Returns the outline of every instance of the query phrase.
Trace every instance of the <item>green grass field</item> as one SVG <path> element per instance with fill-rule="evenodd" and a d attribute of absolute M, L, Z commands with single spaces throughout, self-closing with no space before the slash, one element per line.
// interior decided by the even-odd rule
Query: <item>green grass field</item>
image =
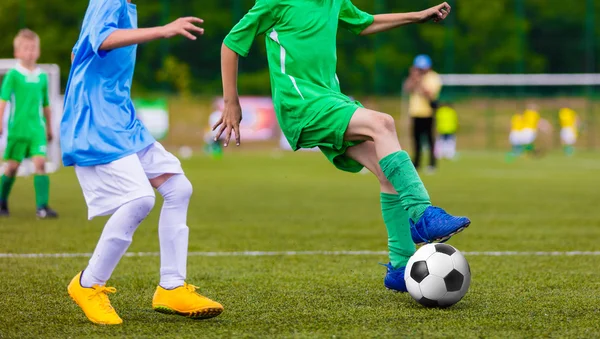
<path fill-rule="evenodd" d="M 87 257 L 8 257 L 5 253 L 91 253 L 106 219 L 86 220 L 86 207 L 72 168 L 65 169 L 52 176 L 52 205 L 62 214 L 58 221 L 39 221 L 34 218 L 32 178 L 18 180 L 11 200 L 12 218 L 0 220 L 0 338 L 98 338 L 113 337 L 148 338 L 263 337 L 362 337 L 502 338 L 535 337 L 597 337 L 600 332 L 600 255 L 528 254 L 523 252 L 599 251 L 600 227 L 599 192 L 600 159 L 594 153 L 582 153 L 569 160 L 558 154 L 506 164 L 502 153 L 463 153 L 459 161 L 444 163 L 436 175 L 423 177 L 434 202 L 453 213 L 471 216 L 473 225 L 448 243 L 467 253 L 473 274 L 471 289 L 462 301 L 450 309 L 424 309 L 407 295 L 388 292 L 383 286 L 384 268 L 377 264 L 388 259 L 382 254 L 350 255 L 312 254 L 257 256 L 190 256 L 188 263 L 188 281 L 199 286 L 202 293 L 224 304 L 225 312 L 219 317 L 201 322 L 151 311 L 151 299 L 158 280 L 159 258 L 153 255 L 124 257 L 109 284 L 119 290 L 111 299 L 125 324 L 115 327 L 91 325 L 66 293 L 66 285 L 75 274 L 86 266 Z M 374 176 L 339 173 L 319 153 L 301 153 L 235 152 L 218 161 L 199 157 L 182 162 L 195 189 L 189 216 L 191 252 L 288 251 L 386 251 L 386 233 L 379 210 L 378 188 Z M 129 252 L 158 252 L 157 225 L 159 207 L 138 229 Z M 514 251 L 516 255 L 495 256 L 477 252 Z"/>

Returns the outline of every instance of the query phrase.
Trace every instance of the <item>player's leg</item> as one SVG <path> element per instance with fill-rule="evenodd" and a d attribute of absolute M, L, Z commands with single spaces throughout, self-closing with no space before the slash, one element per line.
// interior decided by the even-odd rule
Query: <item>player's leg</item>
<path fill-rule="evenodd" d="M 574 128 L 565 127 L 561 129 L 560 133 L 561 141 L 563 145 L 563 150 L 565 154 L 565 155 L 569 156 L 573 155 L 574 151 L 574 145 L 576 141 L 576 133 L 574 129 Z"/>
<path fill-rule="evenodd" d="M 9 137 L 5 150 L 4 159 L 7 161 L 4 173 L 0 179 L 0 216 L 9 216 L 8 199 L 12 190 L 20 164 L 23 160 L 27 152 L 27 145 L 19 140 L 11 140 Z"/>
<path fill-rule="evenodd" d="M 425 127 L 425 133 L 429 147 L 429 158 L 430 164 L 427 171 L 431 172 L 435 171 L 436 165 L 436 157 L 434 153 L 435 147 L 435 141 L 433 127 L 433 118 L 426 118 L 424 119 Z"/>
<path fill-rule="evenodd" d="M 352 117 L 343 138 L 348 141 L 371 140 L 375 143 L 375 150 L 382 171 L 398 193 L 400 203 L 408 212 L 412 226 L 411 231 L 414 242 L 418 244 L 436 241 L 445 241 L 468 226 L 470 222 L 469 218 L 451 216 L 441 209 L 431 206 L 429 195 L 407 153 L 401 149 L 396 132 L 394 119 L 389 115 L 362 108 L 358 108 Z"/>
<path fill-rule="evenodd" d="M 456 155 L 457 142 L 456 135 L 456 134 L 452 134 L 448 135 L 448 141 L 447 139 L 448 145 L 447 159 L 454 159 Z"/>
<path fill-rule="evenodd" d="M 413 142 L 414 156 L 413 163 L 415 168 L 418 169 L 420 165 L 422 150 L 422 127 L 421 118 L 412 118 L 412 130 Z"/>
<path fill-rule="evenodd" d="M 110 304 L 107 294 L 116 291 L 112 288 L 106 287 L 106 283 L 131 243 L 133 235 L 137 228 L 150 212 L 154 205 L 154 192 L 146 177 L 137 155 L 131 155 L 108 164 L 89 167 L 75 167 L 76 173 L 83 190 L 88 209 L 88 215 L 90 219 L 96 216 L 108 215 L 113 214 L 105 226 L 95 249 L 84 271 L 75 276 L 69 285 L 68 292 L 92 322 L 106 324 L 120 324 L 122 321 Z"/>
<path fill-rule="evenodd" d="M 400 202 L 400 197 L 381 169 L 376 152 L 374 141 L 367 141 L 351 147 L 346 151 L 346 155 L 355 160 L 364 166 L 375 175 L 379 182 L 381 191 L 380 198 L 382 215 L 388 234 L 388 247 L 390 263 L 387 265 L 388 269 L 384 282 L 386 287 L 394 290 L 406 292 L 406 288 L 404 280 L 404 275 L 405 267 L 409 259 L 414 253 L 416 249 L 411 234 L 408 212 L 403 207 Z"/>
<path fill-rule="evenodd" d="M 153 299 L 153 308 L 158 312 L 178 314 L 195 318 L 210 318 L 218 315 L 224 310 L 221 305 L 195 292 L 196 287 L 185 282 L 188 250 L 189 227 L 187 225 L 187 218 L 188 208 L 193 189 L 192 185 L 185 175 L 177 158 L 163 148 L 158 142 L 138 154 L 146 175 L 150 180 L 151 185 L 158 190 L 164 199 L 159 220 L 159 236 L 161 263 L 160 272 L 160 281 Z"/>
<path fill-rule="evenodd" d="M 58 214 L 48 205 L 49 197 L 50 180 L 45 170 L 46 159 L 44 155 L 36 155 L 32 157 L 35 170 L 34 181 L 34 185 L 36 197 L 36 214 L 38 218 L 57 218 Z"/>
<path fill-rule="evenodd" d="M 19 167 L 20 163 L 15 161 L 10 160 L 6 162 L 5 170 L 0 180 L 0 217 L 9 216 L 8 201 L 12 188 L 16 179 L 17 172 Z"/>

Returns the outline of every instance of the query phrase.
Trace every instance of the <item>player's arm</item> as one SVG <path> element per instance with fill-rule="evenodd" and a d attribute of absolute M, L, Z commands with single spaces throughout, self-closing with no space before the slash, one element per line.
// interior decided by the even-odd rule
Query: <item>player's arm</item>
<path fill-rule="evenodd" d="M 0 100 L 0 137 L 3 133 L 3 124 L 4 112 L 6 108 L 7 102 L 1 99 Z"/>
<path fill-rule="evenodd" d="M 45 106 L 47 107 L 43 107 L 43 112 L 46 122 L 46 127 L 47 139 L 50 143 L 53 139 L 52 125 L 51 121 L 52 115 L 52 111 L 50 106 Z"/>
<path fill-rule="evenodd" d="M 46 127 L 47 139 L 49 143 L 53 140 L 52 121 L 52 112 L 50 104 L 49 95 L 48 85 L 48 81 L 47 77 L 44 77 L 44 85 L 42 91 L 42 100 L 43 112 L 45 119 L 46 123 Z"/>
<path fill-rule="evenodd" d="M 230 140 L 232 131 L 235 135 L 236 139 L 236 145 L 240 145 L 240 140 L 239 125 L 242 119 L 242 112 L 239 100 L 237 87 L 238 67 L 239 55 L 223 43 L 221 51 L 221 63 L 224 105 L 222 116 L 217 123 L 213 126 L 213 130 L 220 126 L 220 128 L 215 137 L 217 141 L 224 132 L 225 136 L 224 146 L 227 146 Z"/>
<path fill-rule="evenodd" d="M 4 78 L 2 84 L 0 88 L 0 135 L 4 134 L 3 133 L 3 121 L 4 113 L 6 108 L 7 102 L 10 98 L 13 92 L 13 72 L 9 71 Z"/>
<path fill-rule="evenodd" d="M 276 22 L 276 16 L 274 8 L 270 3 L 270 0 L 257 0 L 254 6 L 240 21 L 231 31 L 224 40 L 221 51 L 221 60 L 223 91 L 224 107 L 221 118 L 217 122 L 211 129 L 218 130 L 215 136 L 215 140 L 218 140 L 224 132 L 224 146 L 228 145 L 231 138 L 232 131 L 235 135 L 236 141 L 236 145 L 240 146 L 241 136 L 240 138 L 239 126 L 242 119 L 242 112 L 239 100 L 237 88 L 238 66 L 239 56 L 247 56 L 256 36 L 261 35 L 273 28 Z"/>
<path fill-rule="evenodd" d="M 359 35 L 368 35 L 393 29 L 402 26 L 415 23 L 421 23 L 429 21 L 438 22 L 444 20 L 451 11 L 451 7 L 445 2 L 437 6 L 422 11 L 416 12 L 403 13 L 383 14 L 375 15 L 373 18 L 373 23 L 362 31 Z"/>
<path fill-rule="evenodd" d="M 179 35 L 183 36 L 191 40 L 196 40 L 197 38 L 193 33 L 200 35 L 204 34 L 204 30 L 196 25 L 203 23 L 202 19 L 194 17 L 184 17 L 176 20 L 164 26 L 148 28 L 132 29 L 118 29 L 111 33 L 103 42 L 100 46 L 100 50 L 106 51 L 132 45 L 140 44 L 158 39 L 169 38 Z"/>

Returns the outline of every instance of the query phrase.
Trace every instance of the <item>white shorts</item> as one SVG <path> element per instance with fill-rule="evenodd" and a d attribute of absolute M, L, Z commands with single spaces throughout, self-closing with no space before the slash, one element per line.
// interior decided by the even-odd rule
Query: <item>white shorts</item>
<path fill-rule="evenodd" d="M 522 131 L 511 131 L 509 135 L 509 140 L 511 144 L 511 145 L 516 146 L 523 145 L 523 138 Z"/>
<path fill-rule="evenodd" d="M 164 149 L 160 143 L 156 142 L 139 152 L 106 164 L 86 167 L 75 166 L 75 171 L 83 191 L 88 208 L 88 219 L 111 214 L 124 204 L 139 198 L 150 196 L 154 197 L 154 191 L 149 180 L 166 173 L 182 174 L 183 170 L 180 162 L 176 157 Z"/>
<path fill-rule="evenodd" d="M 527 128 L 522 131 L 521 130 L 522 136 L 522 141 L 524 145 L 532 144 L 535 142 L 537 135 L 536 130 Z"/>
<path fill-rule="evenodd" d="M 576 143 L 577 137 L 576 133 L 574 128 L 571 127 L 561 128 L 560 136 L 563 144 L 568 145 L 572 145 Z"/>

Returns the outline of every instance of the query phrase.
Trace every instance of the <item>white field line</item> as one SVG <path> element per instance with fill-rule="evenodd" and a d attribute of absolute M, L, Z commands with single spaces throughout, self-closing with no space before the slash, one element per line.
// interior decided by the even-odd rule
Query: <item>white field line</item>
<path fill-rule="evenodd" d="M 192 252 L 188 253 L 189 256 L 204 257 L 253 257 L 276 256 L 380 256 L 387 255 L 388 251 L 242 251 L 238 252 Z M 600 256 L 600 251 L 563 251 L 541 252 L 498 251 L 477 251 L 475 252 L 462 252 L 467 256 L 569 256 Z M 92 253 L 0 253 L 0 258 L 84 258 L 91 257 Z M 158 257 L 160 252 L 129 252 L 124 255 L 127 257 Z"/>

